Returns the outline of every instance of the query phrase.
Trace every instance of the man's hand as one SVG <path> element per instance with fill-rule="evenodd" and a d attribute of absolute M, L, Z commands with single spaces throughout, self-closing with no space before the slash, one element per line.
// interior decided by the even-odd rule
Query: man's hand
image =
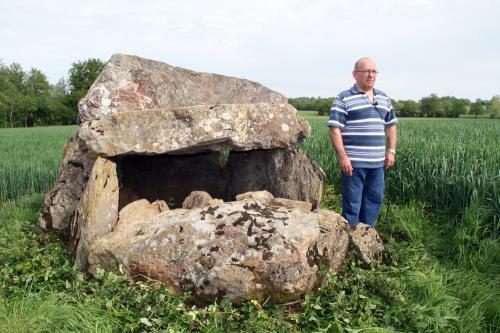
<path fill-rule="evenodd" d="M 344 175 L 348 176 L 352 176 L 352 167 L 351 162 L 346 153 L 343 145 L 343 141 L 340 129 L 335 127 L 329 127 L 329 133 L 331 140 L 333 146 L 339 158 L 339 162 L 341 171 Z"/>
<path fill-rule="evenodd" d="M 386 152 L 386 155 L 384 163 L 384 169 L 386 170 L 391 167 L 395 164 L 395 154 L 394 154 L 391 152 Z"/>
<path fill-rule="evenodd" d="M 352 176 L 352 172 L 353 168 L 352 167 L 351 162 L 347 156 L 346 156 L 343 158 L 339 159 L 340 168 L 342 173 L 346 176 Z"/>

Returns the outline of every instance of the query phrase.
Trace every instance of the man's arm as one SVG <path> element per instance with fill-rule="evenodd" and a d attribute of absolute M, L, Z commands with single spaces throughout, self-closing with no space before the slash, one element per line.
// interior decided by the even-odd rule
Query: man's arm
<path fill-rule="evenodd" d="M 386 126 L 385 129 L 385 133 L 387 141 L 388 150 L 396 150 L 397 138 L 397 134 L 396 125 L 394 124 L 395 125 Z M 390 151 L 386 152 L 386 157 L 384 163 L 384 169 L 386 170 L 391 167 L 395 164 L 395 154 L 391 153 Z"/>
<path fill-rule="evenodd" d="M 341 132 L 339 128 L 335 127 L 329 127 L 329 133 L 331 140 L 333 146 L 336 152 L 339 159 L 340 168 L 343 174 L 347 176 L 352 176 L 352 167 L 351 162 L 348 157 L 345 151 L 342 138 Z"/>

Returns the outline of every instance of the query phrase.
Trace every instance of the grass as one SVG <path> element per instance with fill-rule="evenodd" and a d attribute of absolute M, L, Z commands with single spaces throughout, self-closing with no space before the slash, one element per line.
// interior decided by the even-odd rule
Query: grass
<path fill-rule="evenodd" d="M 116 319 L 105 315 L 106 310 L 81 305 L 70 295 L 66 293 L 29 293 L 25 295 L 8 301 L 0 298 L 0 331 L 6 333 L 21 333 L 44 332 L 50 333 L 59 332 L 113 332 L 116 325 Z"/>
<path fill-rule="evenodd" d="M 58 167 L 61 159 L 63 145 L 68 141 L 68 138 L 76 132 L 78 126 L 55 126 L 51 127 L 22 128 L 8 129 L 0 129 L 0 203 L 9 199 L 16 199 L 28 194 L 47 192 L 53 184 L 57 176 Z"/>
<path fill-rule="evenodd" d="M 500 328 L 500 280 L 498 236 L 498 150 L 495 143 L 499 142 L 500 130 L 498 121 L 478 120 L 479 126 L 469 126 L 471 120 L 434 120 L 430 122 L 403 119 L 399 126 L 398 165 L 387 174 L 387 197 L 377 227 L 385 242 L 390 262 L 367 267 L 357 262 L 351 263 L 343 274 L 330 274 L 319 292 L 306 295 L 302 302 L 296 304 L 268 305 L 253 301 L 237 306 L 223 300 L 205 307 L 191 305 L 188 295 L 174 295 L 165 286 L 153 281 L 135 282 L 112 273 L 100 272 L 96 279 L 88 279 L 74 270 L 66 252 L 65 243 L 54 234 L 42 232 L 36 225 L 44 194 L 54 181 L 64 142 L 77 128 L 65 127 L 38 129 L 0 130 L 0 258 L 0 332 L 238 332 L 497 332 Z M 303 147 L 322 167 L 329 176 L 322 207 L 339 211 L 338 168 L 328 139 L 324 120 L 311 120 L 314 136 L 304 142 Z"/>

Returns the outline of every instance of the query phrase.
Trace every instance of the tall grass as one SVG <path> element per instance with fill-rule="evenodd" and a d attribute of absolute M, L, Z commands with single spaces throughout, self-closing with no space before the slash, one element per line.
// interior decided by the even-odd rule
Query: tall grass
<path fill-rule="evenodd" d="M 391 200 L 397 202 L 409 202 L 416 199 L 424 200 L 436 208 L 448 210 L 452 215 L 460 216 L 472 201 L 478 201 L 491 209 L 489 217 L 497 224 L 500 218 L 499 204 L 500 200 L 500 121 L 481 119 L 464 119 L 452 120 L 444 119 L 428 121 L 402 119 L 398 127 L 398 142 L 397 163 L 386 175 L 386 192 Z M 327 133 L 325 120 L 311 120 L 311 125 L 315 134 L 304 142 L 303 147 L 319 164 L 327 174 L 328 182 L 336 185 L 340 183 L 340 174 L 336 158 Z"/>
<path fill-rule="evenodd" d="M 10 199 L 16 199 L 28 194 L 47 192 L 53 184 L 57 176 L 58 168 L 62 155 L 62 147 L 67 142 L 68 138 L 76 132 L 77 126 L 56 126 L 52 127 L 23 128 L 7 129 L 0 129 L 0 203 Z"/>
<path fill-rule="evenodd" d="M 0 299 L 0 332 L 7 333 L 23 333 L 44 332 L 48 333 L 89 332 L 114 332 L 117 325 L 115 319 L 106 314 L 105 310 L 87 306 L 80 303 L 69 294 L 61 293 L 29 293 L 20 297 L 8 300 Z"/>

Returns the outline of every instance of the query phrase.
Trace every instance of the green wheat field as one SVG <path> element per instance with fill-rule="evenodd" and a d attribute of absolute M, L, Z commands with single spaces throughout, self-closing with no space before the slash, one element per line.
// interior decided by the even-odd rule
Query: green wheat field
<path fill-rule="evenodd" d="M 262 300 L 254 300 L 238 305 L 222 300 L 205 307 L 194 306 L 188 294 L 175 296 L 166 286 L 154 281 L 135 282 L 112 273 L 99 272 L 97 278 L 89 279 L 72 268 L 72 262 L 68 259 L 64 241 L 51 233 L 43 233 L 36 224 L 45 193 L 51 188 L 56 178 L 64 143 L 78 130 L 76 126 L 23 129 L 0 129 L 0 332 L 297 332 L 500 332 L 500 250 L 499 243 L 500 209 L 500 121 L 487 119 L 401 119 L 398 128 L 397 165 L 386 173 L 386 198 L 377 226 L 390 258 L 388 263 L 376 263 L 369 267 L 353 261 L 344 273 L 326 275 L 324 285 L 317 292 L 307 295 L 299 302 L 288 304 L 269 304 Z M 308 117 L 314 132 L 301 146 L 321 166 L 328 176 L 322 206 L 339 212 L 340 206 L 338 165 L 327 134 L 326 118 Z"/>

